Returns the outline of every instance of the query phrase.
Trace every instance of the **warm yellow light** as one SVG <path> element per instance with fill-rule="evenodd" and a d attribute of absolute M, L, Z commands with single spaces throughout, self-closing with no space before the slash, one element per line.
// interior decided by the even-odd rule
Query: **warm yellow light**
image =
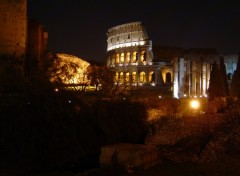
<path fill-rule="evenodd" d="M 86 74 L 87 67 L 91 64 L 88 62 L 76 56 L 71 55 L 67 54 L 59 53 L 57 54 L 58 60 L 60 62 L 55 62 L 57 63 L 53 66 L 59 69 L 58 70 L 57 73 L 53 73 L 53 75 L 58 75 L 58 77 L 52 77 L 50 81 L 54 82 L 55 81 L 59 78 L 61 79 L 64 84 L 74 84 L 87 83 L 88 81 Z M 67 70 L 61 69 L 62 68 L 67 68 Z M 67 73 L 68 75 L 65 74 Z"/>
<path fill-rule="evenodd" d="M 190 102 L 190 106 L 194 109 L 198 109 L 200 106 L 200 105 L 199 101 L 195 100 L 193 100 Z"/>

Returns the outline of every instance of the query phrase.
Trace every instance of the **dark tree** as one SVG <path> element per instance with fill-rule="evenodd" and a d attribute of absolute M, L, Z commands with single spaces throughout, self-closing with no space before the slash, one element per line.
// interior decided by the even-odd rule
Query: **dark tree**
<path fill-rule="evenodd" d="M 224 85 L 225 92 L 226 96 L 229 96 L 229 88 L 228 79 L 226 71 L 226 67 L 224 63 L 224 57 L 220 57 L 220 72 L 222 76 Z"/>
<path fill-rule="evenodd" d="M 226 96 L 225 92 L 224 85 L 221 73 L 219 68 L 217 64 L 217 62 L 214 62 L 212 66 L 211 72 L 210 75 L 210 80 L 209 84 L 208 93 L 209 100 L 213 100 L 215 97 L 219 97 Z"/>
<path fill-rule="evenodd" d="M 87 69 L 87 77 L 90 81 L 90 85 L 95 85 L 95 90 L 97 91 L 99 88 L 101 76 L 101 71 L 100 66 L 94 65 L 90 65 Z"/>
<path fill-rule="evenodd" d="M 234 72 L 232 79 L 230 90 L 230 94 L 231 96 L 235 96 L 239 97 L 240 95 L 240 56 L 239 56 L 236 70 Z"/>
<path fill-rule="evenodd" d="M 99 90 L 104 94 L 109 93 L 111 94 L 114 89 L 114 78 L 115 74 L 106 66 L 90 65 L 87 69 L 87 77 L 90 81 L 91 86 L 92 85 L 95 85 L 95 89 L 96 91 Z"/>
<path fill-rule="evenodd" d="M 24 86 L 25 82 L 24 77 L 24 70 L 23 57 L 12 55 L 0 55 L 0 93 L 5 93 L 9 94 L 14 93 L 23 93 L 24 91 Z"/>

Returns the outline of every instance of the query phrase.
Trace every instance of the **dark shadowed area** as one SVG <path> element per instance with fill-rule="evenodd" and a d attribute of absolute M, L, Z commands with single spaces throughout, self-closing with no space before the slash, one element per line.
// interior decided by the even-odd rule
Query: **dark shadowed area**
<path fill-rule="evenodd" d="M 239 8 L 239 2 L 225 1 L 221 0 L 201 1 L 192 1 L 186 0 L 180 1 L 176 0 L 162 1 L 160 2 L 155 0 L 139 2 L 140 1 L 94 1 L 92 0 L 84 2 L 76 0 L 63 1 L 55 0 L 50 1 L 46 0 L 28 0 L 28 17 L 32 19 L 36 19 L 44 25 L 49 34 L 49 41 L 48 46 L 49 50 L 56 52 L 63 52 L 75 55 L 83 59 L 105 62 L 106 46 L 106 34 L 109 28 L 122 24 L 137 21 L 142 21 L 145 26 L 150 39 L 153 41 L 153 45 L 161 45 L 174 47 L 193 48 L 216 48 L 221 54 L 235 54 L 239 52 L 240 39 L 239 35 L 240 27 L 239 23 L 240 17 Z"/>

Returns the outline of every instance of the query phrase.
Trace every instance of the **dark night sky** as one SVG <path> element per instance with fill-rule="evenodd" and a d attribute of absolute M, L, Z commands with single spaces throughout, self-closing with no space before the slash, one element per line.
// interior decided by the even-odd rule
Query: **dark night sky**
<path fill-rule="evenodd" d="M 28 0 L 28 17 L 31 19 L 36 19 L 45 26 L 46 31 L 48 31 L 49 35 L 48 47 L 50 51 L 58 52 L 62 52 L 75 55 L 83 59 L 99 61 L 105 61 L 106 47 L 106 33 L 109 28 L 129 22 L 142 21 L 146 28 L 149 37 L 153 42 L 153 44 L 187 48 L 216 48 L 221 54 L 237 54 L 240 49 L 240 2 L 235 2 L 219 0 L 165 0 L 142 0 L 138 3 L 134 0 L 125 1 L 89 0 L 84 1 L 80 0 Z"/>

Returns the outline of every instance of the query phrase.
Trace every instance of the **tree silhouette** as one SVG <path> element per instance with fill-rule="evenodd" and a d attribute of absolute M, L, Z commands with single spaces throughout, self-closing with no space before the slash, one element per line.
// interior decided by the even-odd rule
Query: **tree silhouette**
<path fill-rule="evenodd" d="M 234 72 L 232 79 L 230 90 L 230 94 L 231 96 L 235 96 L 239 97 L 240 95 L 240 56 L 239 54 L 238 60 L 237 67 L 235 71 Z"/>
<path fill-rule="evenodd" d="M 225 90 L 224 87 L 223 79 L 219 68 L 216 61 L 215 61 L 212 66 L 211 72 L 210 75 L 210 80 L 209 84 L 208 93 L 209 100 L 213 100 L 215 97 L 219 97 L 226 96 Z"/>
<path fill-rule="evenodd" d="M 226 67 L 224 63 L 224 57 L 220 57 L 220 72 L 222 76 L 224 85 L 224 88 L 226 96 L 229 96 L 229 88 L 227 75 L 226 71 Z"/>
<path fill-rule="evenodd" d="M 24 77 L 24 67 L 23 59 L 22 57 L 18 57 L 14 55 L 0 55 L 0 93 L 5 93 L 9 94 L 14 93 L 23 93 L 24 91 L 25 82 Z"/>
<path fill-rule="evenodd" d="M 114 86 L 114 72 L 113 72 L 106 66 L 91 65 L 87 68 L 87 72 L 86 73 L 91 85 L 95 85 L 95 89 L 96 91 L 99 90 L 104 94 L 112 93 Z"/>

